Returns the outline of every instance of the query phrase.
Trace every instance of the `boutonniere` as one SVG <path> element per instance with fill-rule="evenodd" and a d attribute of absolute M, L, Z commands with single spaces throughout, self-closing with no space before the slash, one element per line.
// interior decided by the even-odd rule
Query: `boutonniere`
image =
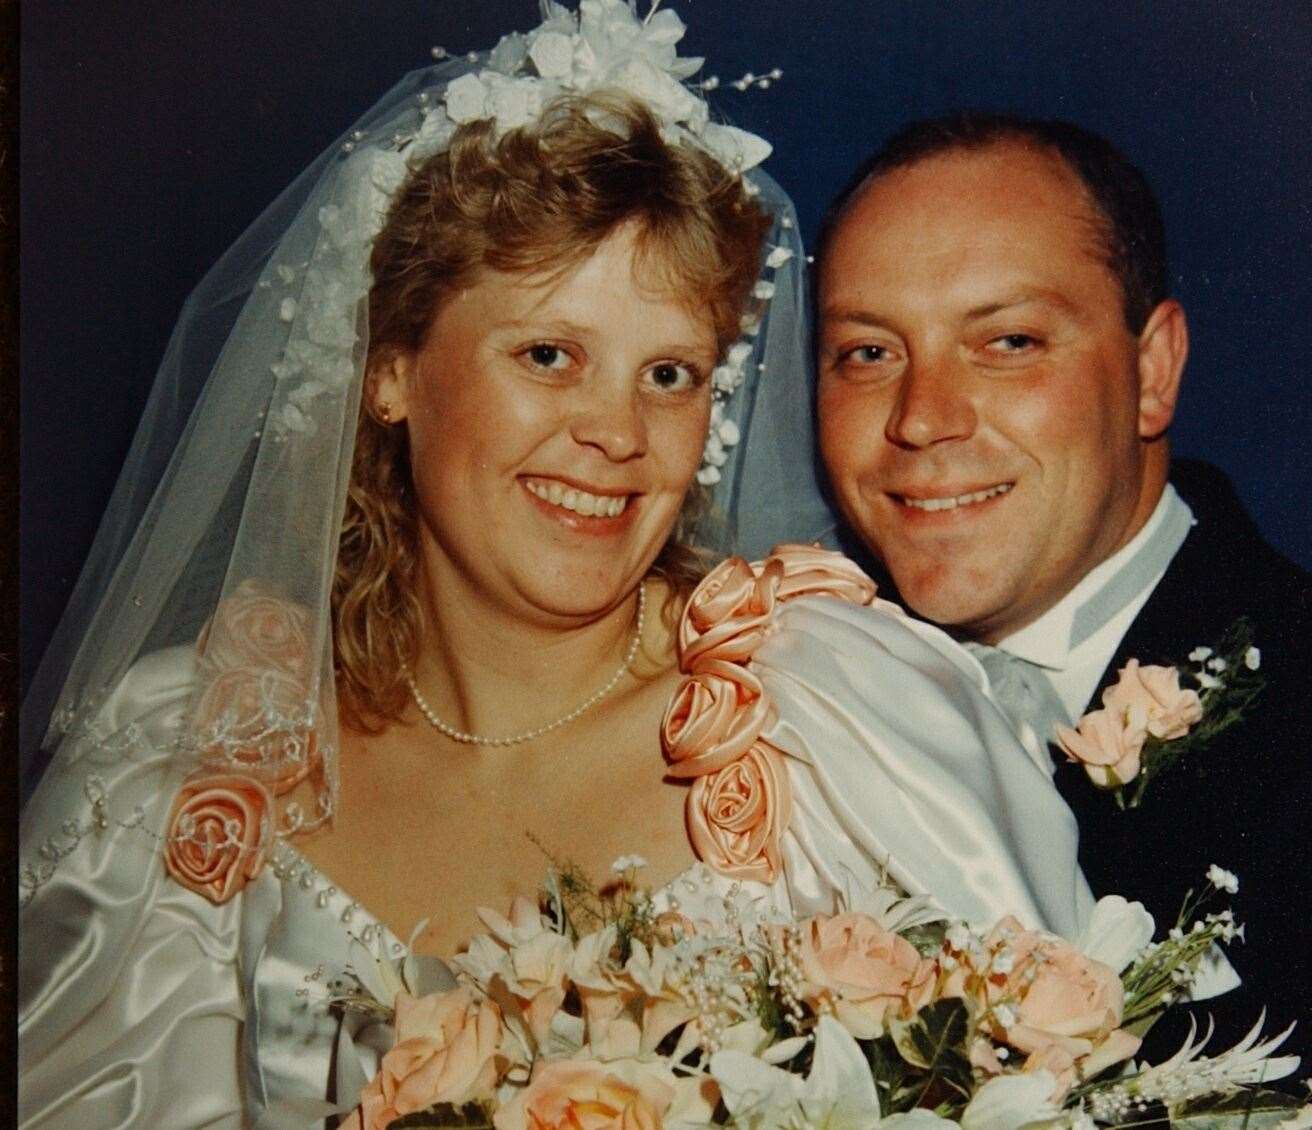
<path fill-rule="evenodd" d="M 1261 657 L 1246 619 L 1240 619 L 1215 647 L 1201 646 L 1190 652 L 1185 663 L 1166 666 L 1146 666 L 1131 658 L 1119 672 L 1117 682 L 1102 693 L 1102 708 L 1084 714 L 1074 729 L 1058 725 L 1055 740 L 1071 761 L 1080 764 L 1096 787 L 1113 791 L 1119 809 L 1139 807 L 1150 781 L 1188 755 L 1204 750 L 1217 736 L 1244 717 L 1266 682 L 1260 672 Z"/>

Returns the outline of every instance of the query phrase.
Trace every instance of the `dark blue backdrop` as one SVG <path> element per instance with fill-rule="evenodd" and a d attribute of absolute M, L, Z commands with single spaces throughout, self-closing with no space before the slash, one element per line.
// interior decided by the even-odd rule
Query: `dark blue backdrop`
<path fill-rule="evenodd" d="M 1312 565 L 1312 528 L 1305 499 L 1312 484 L 1312 402 L 1304 379 L 1312 340 L 1312 222 L 1308 196 L 1312 129 L 1312 5 L 1231 0 L 910 2 L 898 0 L 671 0 L 691 26 L 683 53 L 708 55 L 711 70 L 727 77 L 780 65 L 786 74 L 772 91 L 717 95 L 720 112 L 775 142 L 769 171 L 792 192 L 809 237 L 829 197 L 865 153 L 904 120 L 966 105 L 1072 118 L 1113 138 L 1143 167 L 1161 194 L 1170 232 L 1175 286 L 1192 319 L 1193 351 L 1174 437 L 1177 451 L 1209 458 L 1229 471 L 1269 538 L 1305 565 Z M 24 526 L 22 660 L 29 673 L 66 600 L 123 456 L 177 310 L 202 273 L 291 177 L 404 71 L 425 64 L 434 43 L 459 51 L 490 46 L 501 32 L 537 23 L 535 0 L 121 0 L 75 5 L 35 0 L 22 10 L 22 310 Z"/>

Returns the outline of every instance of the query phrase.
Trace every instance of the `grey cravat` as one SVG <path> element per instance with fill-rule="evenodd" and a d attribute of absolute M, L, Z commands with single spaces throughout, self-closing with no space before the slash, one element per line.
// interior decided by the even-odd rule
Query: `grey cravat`
<path fill-rule="evenodd" d="M 1051 681 L 1041 666 L 997 648 L 966 641 L 965 646 L 980 662 L 989 678 L 994 697 L 1017 733 L 1023 736 L 1023 726 L 1029 726 L 1042 747 L 1053 740 L 1056 724 L 1069 725 L 1071 720 Z"/>

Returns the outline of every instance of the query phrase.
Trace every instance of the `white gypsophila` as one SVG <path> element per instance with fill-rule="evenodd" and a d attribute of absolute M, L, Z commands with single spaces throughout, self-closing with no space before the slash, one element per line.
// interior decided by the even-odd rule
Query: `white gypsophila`
<path fill-rule="evenodd" d="M 1207 878 L 1214 888 L 1234 895 L 1238 890 L 1238 876 L 1216 864 L 1210 864 L 1206 874 Z"/>
<path fill-rule="evenodd" d="M 1256 671 L 1260 668 L 1261 660 L 1261 653 L 1259 648 L 1255 646 L 1250 646 L 1245 652 L 1243 659 L 1246 668 L 1251 671 Z"/>

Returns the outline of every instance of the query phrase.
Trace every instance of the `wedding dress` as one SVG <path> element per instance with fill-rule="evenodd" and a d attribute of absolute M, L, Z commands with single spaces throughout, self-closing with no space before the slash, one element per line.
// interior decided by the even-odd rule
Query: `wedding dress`
<path fill-rule="evenodd" d="M 167 878 L 144 829 L 114 825 L 104 838 L 70 853 L 33 899 L 47 930 L 23 945 L 22 1124 L 43 1127 L 213 1126 L 306 1127 L 319 1125 L 330 1111 L 349 1108 L 387 1046 L 385 1034 L 329 1010 L 325 982 L 360 957 L 359 945 L 396 957 L 404 946 L 369 910 L 284 843 L 259 877 L 228 903 L 212 904 Z M 1022 751 L 990 697 L 982 668 L 946 636 L 883 601 L 865 608 L 827 597 L 803 597 L 780 607 L 772 632 L 751 660 L 778 713 L 763 735 L 786 755 L 794 809 L 783 839 L 784 876 L 774 884 L 737 883 L 755 897 L 791 914 L 831 911 L 837 899 L 878 887 L 887 873 L 912 893 L 928 893 L 947 913 L 983 924 L 1008 913 L 1075 937 L 1093 905 L 1076 865 L 1073 821 L 1039 766 Z M 169 739 L 182 720 L 195 667 L 191 648 L 171 648 L 138 664 L 105 707 L 104 726 L 118 733 L 135 723 L 143 756 L 116 769 L 149 795 L 167 769 Z M 116 890 L 115 871 L 132 887 L 142 866 L 154 872 L 148 913 Z M 701 865 L 673 882 L 727 890 L 736 882 Z M 123 929 L 134 937 L 107 971 L 98 946 Z"/>

